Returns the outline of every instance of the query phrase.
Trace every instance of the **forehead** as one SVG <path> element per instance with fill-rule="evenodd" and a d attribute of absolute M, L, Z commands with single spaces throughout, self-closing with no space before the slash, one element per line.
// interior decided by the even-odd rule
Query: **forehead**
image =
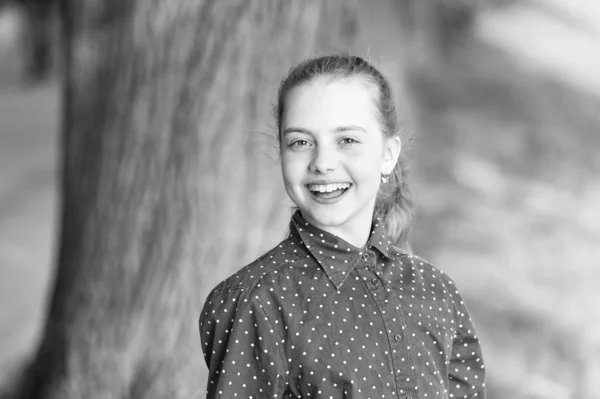
<path fill-rule="evenodd" d="M 285 101 L 285 107 L 282 119 L 282 126 L 300 126 L 308 128 L 333 128 L 343 125 L 357 125 L 367 128 L 374 128 L 378 125 L 375 102 L 376 91 L 365 79 L 358 77 L 341 78 L 333 77 L 320 77 L 293 88 L 287 95 Z"/>

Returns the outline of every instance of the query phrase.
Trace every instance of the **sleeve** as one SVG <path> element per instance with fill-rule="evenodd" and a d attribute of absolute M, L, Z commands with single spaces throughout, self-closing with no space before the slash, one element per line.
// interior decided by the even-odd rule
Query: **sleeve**
<path fill-rule="evenodd" d="M 485 398 L 485 370 L 480 343 L 470 316 L 461 295 L 452 280 L 449 280 L 448 286 L 455 305 L 455 320 L 456 330 L 451 355 L 449 369 L 449 389 L 450 393 L 449 397 L 454 399 L 459 398 L 463 399 L 472 398 Z"/>
<path fill-rule="evenodd" d="M 285 389 L 286 369 L 280 349 L 279 339 L 257 297 L 251 297 L 243 289 L 233 289 L 209 296 L 200 317 L 199 325 L 203 354 L 208 368 L 207 399 L 240 397 L 245 398 L 282 398 Z"/>

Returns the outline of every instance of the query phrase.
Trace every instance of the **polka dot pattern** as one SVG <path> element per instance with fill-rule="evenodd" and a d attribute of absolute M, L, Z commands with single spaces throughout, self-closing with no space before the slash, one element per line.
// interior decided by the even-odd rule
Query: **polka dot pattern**
<path fill-rule="evenodd" d="M 305 222 L 298 211 L 292 218 L 289 237 L 276 247 L 217 286 L 209 296 L 200 317 L 200 333 L 204 356 L 209 370 L 207 398 L 404 398 L 485 398 L 485 371 L 480 346 L 471 320 L 459 292 L 449 277 L 426 261 L 391 245 L 376 218 L 368 244 L 363 248 L 357 248 L 337 237 Z"/>

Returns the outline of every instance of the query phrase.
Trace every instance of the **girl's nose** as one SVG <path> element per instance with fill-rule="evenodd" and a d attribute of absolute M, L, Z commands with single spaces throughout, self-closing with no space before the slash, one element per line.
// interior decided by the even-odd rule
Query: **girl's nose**
<path fill-rule="evenodd" d="M 336 169 L 339 162 L 338 155 L 335 149 L 324 146 L 317 146 L 314 151 L 314 154 L 309 168 L 312 172 L 317 173 L 325 173 L 333 171 Z"/>

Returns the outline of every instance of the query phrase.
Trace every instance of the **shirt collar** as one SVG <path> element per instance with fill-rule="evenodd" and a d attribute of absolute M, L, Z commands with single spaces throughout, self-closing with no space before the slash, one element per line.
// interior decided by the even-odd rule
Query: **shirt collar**
<path fill-rule="evenodd" d="M 297 234 L 302 242 L 324 270 L 336 289 L 339 289 L 352 270 L 359 261 L 362 249 L 356 247 L 337 236 L 316 227 L 305 220 L 302 216 L 299 209 L 293 216 L 290 222 L 290 230 L 293 234 Z M 383 225 L 377 217 L 373 221 L 371 234 L 365 248 L 374 247 L 386 257 L 390 257 L 389 252 L 391 248 L 391 241 L 386 237 Z"/>
<path fill-rule="evenodd" d="M 390 253 L 392 249 L 392 242 L 385 233 L 384 224 L 379 217 L 373 219 L 372 225 L 372 229 L 370 237 L 367 244 L 372 246 L 379 250 L 386 258 L 391 258 Z"/>

